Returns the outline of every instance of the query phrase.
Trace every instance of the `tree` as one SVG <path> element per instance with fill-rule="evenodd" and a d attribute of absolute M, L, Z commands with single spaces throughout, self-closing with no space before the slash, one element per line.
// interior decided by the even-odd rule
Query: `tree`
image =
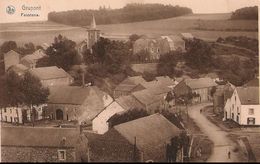
<path fill-rule="evenodd" d="M 171 76 L 175 74 L 175 68 L 179 59 L 179 55 L 181 55 L 177 52 L 170 52 L 166 54 L 165 54 L 160 57 L 159 62 L 157 66 L 157 71 L 159 75 L 164 76 Z"/>
<path fill-rule="evenodd" d="M 51 46 L 47 48 L 46 53 L 48 56 L 48 58 L 44 58 L 40 59 L 37 65 L 44 66 L 51 66 L 55 65 L 55 66 L 63 68 L 66 71 L 68 71 L 73 64 L 78 64 L 80 63 L 76 63 L 77 56 L 76 43 L 73 41 L 66 38 L 61 35 L 57 35 L 59 36 L 54 38 L 54 42 Z"/>
<path fill-rule="evenodd" d="M 187 44 L 187 52 L 185 55 L 185 60 L 187 65 L 191 67 L 196 69 L 203 70 L 206 68 L 207 68 L 211 67 L 212 61 L 212 57 L 214 54 L 214 52 L 209 44 L 202 40 L 198 39 L 195 39 L 191 41 Z"/>
<path fill-rule="evenodd" d="M 24 94 L 21 87 L 21 82 L 22 84 L 23 79 L 14 72 L 12 71 L 11 71 L 5 75 L 7 76 L 5 77 L 3 86 L 2 86 L 6 93 L 5 94 L 5 104 L 7 105 L 16 106 L 16 107 L 24 102 L 25 95 Z"/>
<path fill-rule="evenodd" d="M 17 45 L 15 41 L 8 41 L 4 42 L 1 46 L 0 51 L 0 60 L 3 59 L 3 55 L 11 50 L 16 50 L 17 49 Z"/>
<path fill-rule="evenodd" d="M 49 89 L 42 86 L 42 85 L 39 79 L 33 76 L 30 73 L 26 72 L 23 79 L 21 82 L 20 87 L 21 85 L 21 90 L 24 96 L 23 102 L 28 106 L 30 107 L 30 110 L 32 118 L 33 126 L 34 124 L 35 115 L 31 112 L 33 112 L 33 106 L 42 104 L 48 101 Z"/>

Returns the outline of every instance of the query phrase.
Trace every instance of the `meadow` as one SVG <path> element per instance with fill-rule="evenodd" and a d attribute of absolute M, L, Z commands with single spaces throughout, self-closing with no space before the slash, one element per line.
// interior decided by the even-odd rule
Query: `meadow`
<path fill-rule="evenodd" d="M 203 38 L 201 39 L 215 40 L 219 37 L 236 36 L 247 36 L 253 38 L 258 38 L 258 22 L 253 20 L 229 20 L 230 14 L 193 14 L 184 16 L 166 19 L 122 24 L 99 25 L 97 26 L 105 36 L 114 35 L 125 35 L 127 36 L 135 33 L 141 35 L 141 34 L 152 35 L 163 35 L 178 34 L 184 32 L 190 32 L 196 37 Z M 16 41 L 19 45 L 30 42 L 32 42 L 37 45 L 40 45 L 44 43 L 49 43 L 49 44 L 53 42 L 53 38 L 59 34 L 63 35 L 72 40 L 78 43 L 82 41 L 86 38 L 86 31 L 85 27 L 75 27 L 64 25 L 59 24 L 47 21 L 40 22 L 11 23 L 4 24 L 0 24 L 0 45 L 5 41 L 12 40 Z"/>

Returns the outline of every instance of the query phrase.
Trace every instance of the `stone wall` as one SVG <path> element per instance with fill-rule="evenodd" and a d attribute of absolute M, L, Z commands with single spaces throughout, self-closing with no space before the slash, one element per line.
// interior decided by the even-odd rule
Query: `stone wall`
<path fill-rule="evenodd" d="M 76 158 L 75 157 L 75 149 L 72 148 L 68 149 L 60 149 L 62 150 L 66 150 L 66 161 L 59 161 L 58 156 L 58 148 L 38 147 L 27 147 L 9 146 L 1 146 L 1 161 L 4 162 L 75 162 Z"/>

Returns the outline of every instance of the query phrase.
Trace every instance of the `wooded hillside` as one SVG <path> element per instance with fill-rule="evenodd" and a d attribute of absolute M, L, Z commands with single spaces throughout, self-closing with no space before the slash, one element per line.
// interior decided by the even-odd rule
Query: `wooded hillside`
<path fill-rule="evenodd" d="M 133 4 L 128 4 L 124 7 L 120 9 L 113 9 L 102 7 L 99 8 L 99 10 L 75 10 L 59 12 L 52 12 L 48 14 L 48 20 L 51 21 L 64 24 L 71 25 L 76 26 L 74 25 L 84 26 L 89 25 L 91 21 L 92 15 L 93 14 L 95 15 L 96 23 L 99 24 L 108 24 L 123 23 L 143 21 L 169 18 L 183 15 L 192 13 L 192 10 L 190 8 L 177 6 L 157 4 L 147 4 L 131 3 Z"/>

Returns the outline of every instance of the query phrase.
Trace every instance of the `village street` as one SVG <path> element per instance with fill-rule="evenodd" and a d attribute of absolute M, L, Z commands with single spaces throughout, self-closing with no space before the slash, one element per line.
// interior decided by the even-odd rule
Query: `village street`
<path fill-rule="evenodd" d="M 211 155 L 208 160 L 208 162 L 241 162 L 239 157 L 239 153 L 237 151 L 236 153 L 231 150 L 234 150 L 236 144 L 227 137 L 228 133 L 224 131 L 208 120 L 204 115 L 200 113 L 200 109 L 201 109 L 212 104 L 208 103 L 203 103 L 205 104 L 200 104 L 192 106 L 189 109 L 189 115 L 199 127 L 204 134 L 208 136 L 210 140 L 214 143 L 214 147 Z M 231 154 L 231 158 L 229 160 L 228 156 L 228 152 L 230 149 Z"/>

